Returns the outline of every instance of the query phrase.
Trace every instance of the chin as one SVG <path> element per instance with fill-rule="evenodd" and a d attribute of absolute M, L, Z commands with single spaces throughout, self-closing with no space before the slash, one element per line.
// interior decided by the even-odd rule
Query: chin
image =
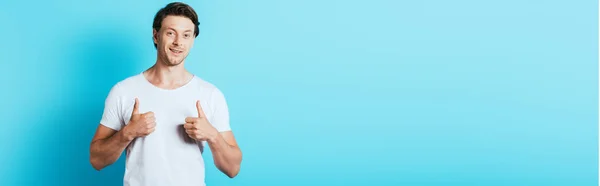
<path fill-rule="evenodd" d="M 182 60 L 180 61 L 169 61 L 167 65 L 170 66 L 175 66 L 179 65 L 184 61 Z"/>

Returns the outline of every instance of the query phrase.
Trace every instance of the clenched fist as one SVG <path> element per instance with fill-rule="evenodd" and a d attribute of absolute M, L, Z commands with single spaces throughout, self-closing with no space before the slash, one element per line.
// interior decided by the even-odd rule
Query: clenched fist
<path fill-rule="evenodd" d="M 198 117 L 187 117 L 185 120 L 184 128 L 189 137 L 198 141 L 214 141 L 218 134 L 218 131 L 210 124 L 205 115 L 202 109 L 199 101 L 197 100 L 196 105 L 198 113 Z"/>
<path fill-rule="evenodd" d="M 130 121 L 123 129 L 126 136 L 128 140 L 132 140 L 137 137 L 142 137 L 148 135 L 154 131 L 156 124 L 154 114 L 153 112 L 147 112 L 139 115 L 139 102 L 137 98 L 136 98 Z"/>

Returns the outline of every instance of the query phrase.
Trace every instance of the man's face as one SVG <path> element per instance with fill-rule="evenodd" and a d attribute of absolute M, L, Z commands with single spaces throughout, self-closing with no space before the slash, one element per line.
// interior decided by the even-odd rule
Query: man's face
<path fill-rule="evenodd" d="M 162 20 L 162 26 L 159 31 L 153 30 L 154 41 L 157 45 L 158 58 L 167 66 L 175 66 L 181 64 L 187 56 L 194 42 L 194 30 L 195 26 L 192 21 L 188 18 L 181 16 L 173 16 L 169 15 Z"/>

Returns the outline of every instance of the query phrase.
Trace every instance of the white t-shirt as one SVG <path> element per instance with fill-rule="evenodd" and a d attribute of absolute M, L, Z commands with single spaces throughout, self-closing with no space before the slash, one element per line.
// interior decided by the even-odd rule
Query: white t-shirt
<path fill-rule="evenodd" d="M 198 117 L 196 105 L 196 101 L 200 100 L 202 108 L 209 122 L 220 132 L 230 131 L 228 106 L 222 92 L 212 84 L 195 76 L 185 85 L 176 89 L 170 90 L 157 87 L 152 84 L 141 73 L 119 82 L 112 88 L 105 102 L 104 112 L 100 123 L 105 126 L 119 131 L 129 122 L 136 97 L 139 102 L 139 113 L 154 112 L 156 120 L 156 126 L 155 131 L 147 136 L 134 139 L 126 149 L 126 168 L 124 178 L 124 186 L 205 186 L 205 167 L 202 152 L 207 143 L 198 143 L 187 135 L 183 126 L 186 117 Z"/>

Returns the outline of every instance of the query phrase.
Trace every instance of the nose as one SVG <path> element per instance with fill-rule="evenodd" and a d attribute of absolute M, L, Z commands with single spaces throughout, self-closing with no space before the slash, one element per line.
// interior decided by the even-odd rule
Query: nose
<path fill-rule="evenodd" d="M 180 45 L 179 41 L 183 40 L 182 36 L 183 38 L 183 36 L 179 34 L 177 34 L 174 39 L 173 41 L 173 45 Z"/>
<path fill-rule="evenodd" d="M 179 37 L 175 37 L 175 39 L 173 41 L 173 45 L 177 45 L 175 46 L 179 45 L 179 44 L 178 40 L 179 42 Z"/>

